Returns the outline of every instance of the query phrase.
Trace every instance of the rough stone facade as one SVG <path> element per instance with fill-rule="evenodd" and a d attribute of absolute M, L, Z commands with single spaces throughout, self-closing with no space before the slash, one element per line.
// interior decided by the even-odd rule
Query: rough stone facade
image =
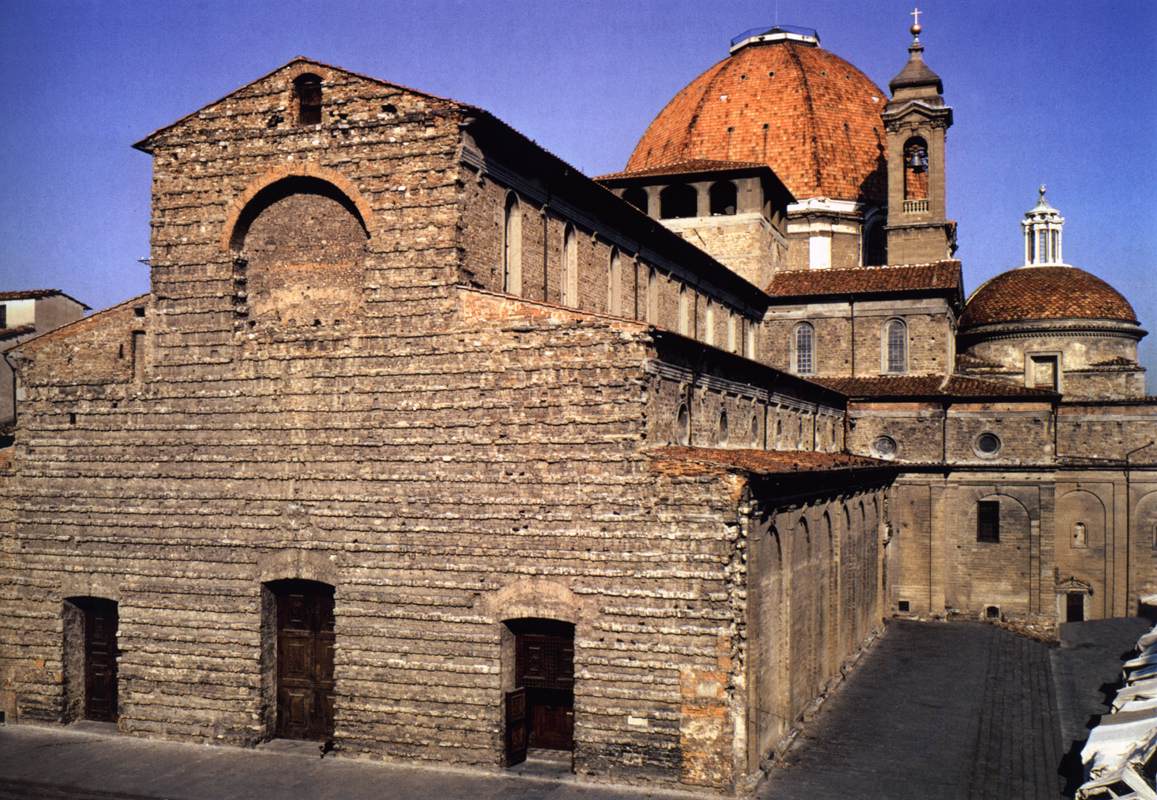
<path fill-rule="evenodd" d="M 662 228 L 644 242 L 608 222 L 621 206 L 594 185 L 559 182 L 549 210 L 523 191 L 522 297 L 502 292 L 503 208 L 521 178 L 502 171 L 499 144 L 551 159 L 496 123 L 472 123 L 479 111 L 299 60 L 145 140 L 154 160 L 153 291 L 26 345 L 19 358 L 27 392 L 4 491 L 2 700 L 13 719 L 67 720 L 77 716 L 77 628 L 69 598 L 99 597 L 118 602 L 118 726 L 131 734 L 249 746 L 274 735 L 277 671 L 269 588 L 288 578 L 334 587 L 334 743 L 343 755 L 499 767 L 504 763 L 504 692 L 513 689 L 507 621 L 543 617 L 574 624 L 574 768 L 585 777 L 734 790 L 791 725 L 756 723 L 758 746 L 746 744 L 756 698 L 746 686 L 749 668 L 764 671 L 758 708 L 779 703 L 781 719 L 794 719 L 878 624 L 877 539 L 889 470 L 867 465 L 864 479 L 788 497 L 765 489 L 778 471 L 800 471 L 793 458 L 755 467 L 701 462 L 702 447 L 815 451 L 814 473 L 842 449 L 844 402 L 839 394 L 648 324 L 678 327 L 677 286 L 694 285 L 696 318 L 710 300 L 726 336 L 728 316 L 759 319 L 759 292 Z M 755 517 L 824 515 L 855 520 L 820 545 L 783 544 L 794 566 L 774 565 L 767 603 L 797 605 L 819 621 L 759 633 L 761 652 L 749 665 L 746 550 L 768 536 Z M 625 268 L 622 314 L 608 313 L 607 265 L 615 247 L 626 264 L 659 270 L 666 292 L 642 304 Z M 294 125 L 293 80 L 305 72 L 322 76 L 324 124 Z M 579 309 L 560 306 L 564 227 L 578 230 Z M 649 448 L 684 439 L 698 447 L 657 461 Z M 786 573 L 825 570 L 823 590 Z M 806 665 L 802 682 L 767 677 L 790 674 L 789 664 Z M 687 433 L 676 431 L 680 404 L 687 410 Z"/>
<path fill-rule="evenodd" d="M 81 318 L 89 308 L 73 298 L 57 290 L 25 290 L 21 291 L 0 292 L 0 355 L 35 336 L 53 330 Z M 0 429 L 9 430 L 14 423 L 19 391 L 11 365 L 6 359 L 0 356 Z"/>
<path fill-rule="evenodd" d="M 553 655 L 549 689 L 570 699 L 536 706 L 567 734 L 554 742 L 583 777 L 735 793 L 749 788 L 891 614 L 1017 617 L 1050 621 L 1131 613 L 1157 580 L 1157 404 L 1139 395 L 1135 321 L 1122 320 L 1117 341 L 1049 340 L 1066 359 L 1058 388 L 1018 378 L 1010 345 L 956 343 L 964 306 L 959 262 L 945 261 L 955 226 L 944 218 L 943 129 L 924 178 L 933 206 L 896 211 L 890 240 L 919 235 L 923 263 L 870 268 L 858 230 L 830 243 L 828 269 L 791 270 L 790 199 L 764 161 L 665 164 L 609 192 L 482 110 L 299 58 L 140 142 L 154 158 L 151 292 L 23 344 L 12 357 L 25 390 L 13 445 L 0 459 L 0 708 L 8 719 L 66 722 L 88 713 L 94 647 L 81 612 L 92 599 L 116 604 L 113 717 L 127 734 L 247 746 L 282 735 L 299 699 L 291 679 L 308 633 L 315 707 L 326 723 L 303 736 L 332 742 L 339 755 L 502 769 L 525 751 L 527 688 L 550 671 L 527 668 Z M 659 184 L 681 170 L 726 176 L 697 183 L 694 211 L 662 225 Z M 899 127 L 887 142 L 862 142 L 872 191 Z M 712 191 L 738 173 L 736 213 L 711 213 Z M 858 200 L 813 198 L 799 213 L 856 211 Z M 797 369 L 797 329 L 812 326 L 813 370 Z M 902 322 L 902 370 L 890 363 L 888 329 Z M 306 605 L 304 583 L 330 600 Z"/>

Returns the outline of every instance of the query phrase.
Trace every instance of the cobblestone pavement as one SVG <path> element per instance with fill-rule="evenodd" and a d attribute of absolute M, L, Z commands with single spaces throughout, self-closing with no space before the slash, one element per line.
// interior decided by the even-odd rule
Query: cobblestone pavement
<path fill-rule="evenodd" d="M 823 800 L 830 798 L 871 798 L 875 800 L 979 800 L 983 798 L 1030 800 L 1060 797 L 1061 739 L 1049 660 L 1050 647 L 980 623 L 923 623 L 898 620 L 826 705 L 788 756 L 786 768 L 776 770 L 758 794 L 769 800 Z"/>
<path fill-rule="evenodd" d="M 1120 669 L 1120 657 L 1149 623 L 1136 619 L 1102 621 L 1063 626 L 1061 647 L 1050 647 L 980 623 L 925 623 L 897 621 L 812 722 L 786 761 L 757 792 L 761 800 L 930 800 L 1031 800 L 1061 797 L 1067 753 L 1079 749 Z M 57 800 L 217 800 L 402 798 L 552 800 L 670 797 L 675 794 L 550 780 L 551 767 L 521 776 L 410 768 L 338 758 L 322 759 L 277 751 L 219 748 L 152 741 L 101 733 L 101 726 L 58 727 L 23 725 L 0 727 L 0 800 L 35 798 Z"/>

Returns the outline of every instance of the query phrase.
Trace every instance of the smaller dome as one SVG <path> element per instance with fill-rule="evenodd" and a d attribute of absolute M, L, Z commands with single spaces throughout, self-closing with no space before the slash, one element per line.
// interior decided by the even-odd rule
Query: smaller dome
<path fill-rule="evenodd" d="M 1136 314 L 1128 301 L 1105 281 L 1080 269 L 1067 266 L 1046 266 L 1014 269 L 1003 273 L 982 284 L 970 297 L 960 320 L 960 330 L 981 325 L 1021 321 L 1079 319 L 1115 320 L 1137 324 Z"/>

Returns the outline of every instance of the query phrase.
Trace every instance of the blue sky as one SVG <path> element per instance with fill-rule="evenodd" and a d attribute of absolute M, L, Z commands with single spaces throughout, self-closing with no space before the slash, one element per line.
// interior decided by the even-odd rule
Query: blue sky
<path fill-rule="evenodd" d="M 483 106 L 590 175 L 619 170 L 649 121 L 675 92 L 727 53 L 728 38 L 750 27 L 780 22 L 817 28 L 824 47 L 853 62 L 882 87 L 905 63 L 911 1 L 764 0 L 760 2 L 482 0 L 277 2 L 8 0 L 0 24 L 0 53 L 8 98 L 0 134 L 0 288 L 59 288 L 99 309 L 148 289 L 147 268 L 136 260 L 148 256 L 150 159 L 129 146 L 152 131 L 254 79 L 299 54 Z M 957 221 L 967 290 L 1021 261 L 1020 217 L 1035 201 L 1037 184 L 1048 183 L 1050 200 L 1066 217 L 1065 259 L 1106 279 L 1130 298 L 1144 326 L 1157 327 L 1157 2 L 933 0 L 921 4 L 927 62 L 942 76 L 956 122 L 949 134 L 949 212 Z M 1143 364 L 1157 374 L 1157 333 L 1142 344 Z"/>

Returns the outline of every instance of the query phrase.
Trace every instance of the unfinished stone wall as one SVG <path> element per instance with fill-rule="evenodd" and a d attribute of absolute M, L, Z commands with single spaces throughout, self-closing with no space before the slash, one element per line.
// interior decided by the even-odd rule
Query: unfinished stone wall
<path fill-rule="evenodd" d="M 5 705 L 23 719 L 61 720 L 74 703 L 64 685 L 65 597 L 101 595 L 119 600 L 119 727 L 132 735 L 250 745 L 273 735 L 270 581 L 301 577 L 335 587 L 336 746 L 342 755 L 498 768 L 503 757 L 504 620 L 523 617 L 559 618 L 576 624 L 575 770 L 587 777 L 729 790 L 746 768 L 740 743 L 746 706 L 736 632 L 743 624 L 738 478 L 656 470 L 648 454 L 652 378 L 644 364 L 670 359 L 647 326 L 461 286 L 495 262 L 468 242 L 476 173 L 458 164 L 460 124 L 452 104 L 306 62 L 296 62 L 146 140 L 154 155 L 153 292 L 37 341 L 22 362 L 29 396 L 10 477 L 0 487 L 4 539 L 0 559 L 0 663 Z M 295 126 L 290 83 L 304 71 L 321 73 L 325 103 L 322 125 Z M 702 394 L 699 406 L 735 412 L 737 443 L 753 410 L 754 382 L 743 392 Z M 840 446 L 832 405 L 820 413 L 831 448 Z M 758 365 L 703 347 L 696 359 L 726 358 L 755 370 Z"/>

